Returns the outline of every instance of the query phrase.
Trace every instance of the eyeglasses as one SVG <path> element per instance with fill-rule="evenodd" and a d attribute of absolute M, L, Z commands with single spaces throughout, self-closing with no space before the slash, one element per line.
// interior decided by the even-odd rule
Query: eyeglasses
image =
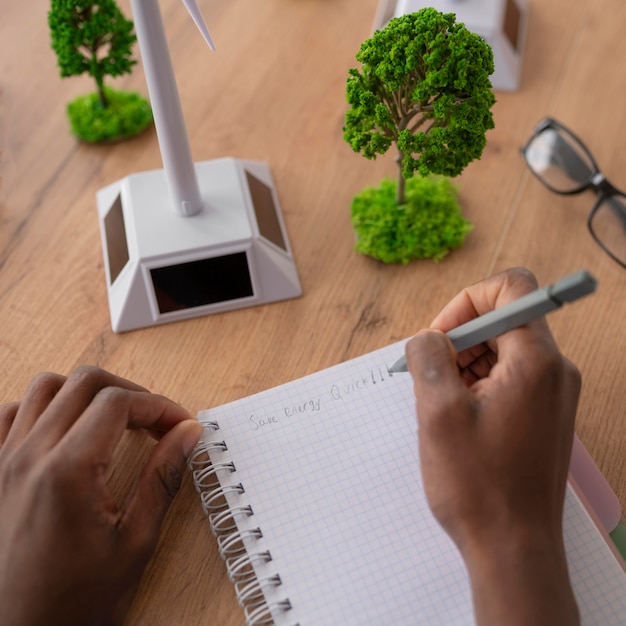
<path fill-rule="evenodd" d="M 600 171 L 592 155 L 579 138 L 564 126 L 549 117 L 537 125 L 532 136 L 522 149 L 523 156 L 532 173 L 551 191 L 565 195 L 577 194 L 591 188 L 597 193 L 597 199 L 587 217 L 587 226 L 593 238 L 608 255 L 620 265 L 626 269 L 626 194 L 612 185 Z"/>

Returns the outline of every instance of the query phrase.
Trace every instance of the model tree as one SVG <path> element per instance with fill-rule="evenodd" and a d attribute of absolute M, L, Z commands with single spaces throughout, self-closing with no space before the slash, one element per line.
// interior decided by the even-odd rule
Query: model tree
<path fill-rule="evenodd" d="M 454 189 L 448 179 L 429 175 L 456 176 L 473 160 L 480 157 L 486 142 L 485 132 L 494 126 L 490 109 L 495 101 L 489 77 L 494 70 L 492 50 L 486 42 L 456 21 L 454 14 L 442 14 L 431 7 L 390 20 L 389 24 L 363 43 L 356 57 L 362 64 L 361 71 L 351 68 L 347 84 L 347 100 L 350 106 L 345 118 L 344 137 L 355 151 L 370 159 L 383 154 L 394 144 L 397 151 L 396 160 L 399 168 L 397 182 L 387 181 L 376 190 L 370 189 L 354 199 L 352 217 L 359 238 L 357 249 L 385 261 L 406 263 L 413 258 L 439 258 L 462 243 L 471 226 L 461 215 Z"/>
<path fill-rule="evenodd" d="M 104 85 L 104 76 L 114 77 L 129 73 L 136 62 L 132 57 L 132 47 L 136 40 L 132 21 L 125 18 L 114 0 L 51 0 L 51 8 L 48 15 L 52 49 L 56 52 L 61 78 L 87 73 L 96 81 L 97 93 L 75 99 L 67 108 L 73 132 L 82 139 L 89 141 L 113 140 L 132 136 L 144 129 L 153 120 L 148 102 L 136 93 L 112 90 Z"/>

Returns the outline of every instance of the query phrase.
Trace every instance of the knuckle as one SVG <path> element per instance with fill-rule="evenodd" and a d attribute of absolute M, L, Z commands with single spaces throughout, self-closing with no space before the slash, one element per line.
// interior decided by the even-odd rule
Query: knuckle
<path fill-rule="evenodd" d="M 183 477 L 181 469 L 172 463 L 165 463 L 157 468 L 156 473 L 163 490 L 169 499 L 173 499 L 178 492 L 181 486 Z"/>
<path fill-rule="evenodd" d="M 538 282 L 534 273 L 527 268 L 519 266 L 517 267 L 510 268 L 502 272 L 503 279 L 508 286 L 525 287 L 529 292 L 538 288 Z"/>
<path fill-rule="evenodd" d="M 542 345 L 540 349 L 536 349 L 529 362 L 530 368 L 530 375 L 535 382 L 545 381 L 552 385 L 563 377 L 563 358 L 557 350 L 553 349 L 545 349 Z"/>
<path fill-rule="evenodd" d="M 73 388 L 83 390 L 91 395 L 92 401 L 104 405 L 108 408 L 123 408 L 127 406 L 128 402 L 128 390 L 118 386 L 112 381 L 110 375 L 104 370 L 96 366 L 88 365 L 81 365 L 72 371 L 68 378 L 68 382 Z"/>
<path fill-rule="evenodd" d="M 565 375 L 570 384 L 573 386 L 577 394 L 579 393 L 582 386 L 582 376 L 578 368 L 570 359 L 564 358 Z"/>
<path fill-rule="evenodd" d="M 0 465 L 1 469 L 0 476 L 0 493 L 7 493 L 9 488 L 13 488 L 17 484 L 25 479 L 32 465 L 31 458 L 19 450 L 3 455 L 0 459 Z"/>
<path fill-rule="evenodd" d="M 550 348 L 537 349 L 530 360 L 532 367 L 529 372 L 532 381 L 537 387 L 552 390 L 567 388 L 574 391 L 580 389 L 581 379 L 580 373 L 575 365 L 560 352 L 556 346 Z"/>
<path fill-rule="evenodd" d="M 34 396 L 39 399 L 49 402 L 54 398 L 63 385 L 66 379 L 61 375 L 50 372 L 43 372 L 34 376 L 30 382 L 27 391 L 27 395 Z"/>
<path fill-rule="evenodd" d="M 20 404 L 19 402 L 13 402 L 0 405 L 0 422 L 6 421 L 8 422 L 12 422 L 19 408 Z"/>
<path fill-rule="evenodd" d="M 23 494 L 31 497 L 38 502 L 51 502 L 73 491 L 78 476 L 77 469 L 71 461 L 59 455 L 49 454 L 44 459 L 37 461 L 28 446 L 24 446 L 8 455 L 2 459 L 2 471 L 0 475 L 0 490 L 22 490 Z M 80 475 L 84 477 L 82 471 Z"/>
<path fill-rule="evenodd" d="M 87 365 L 81 365 L 73 370 L 68 379 L 71 383 L 79 386 L 86 385 L 92 385 L 102 379 L 104 372 L 103 370 L 95 366 Z"/>
<path fill-rule="evenodd" d="M 126 390 L 119 387 L 107 386 L 98 391 L 95 396 L 94 401 L 103 406 L 108 410 L 117 411 L 121 411 L 127 409 L 129 402 L 129 392 Z"/>

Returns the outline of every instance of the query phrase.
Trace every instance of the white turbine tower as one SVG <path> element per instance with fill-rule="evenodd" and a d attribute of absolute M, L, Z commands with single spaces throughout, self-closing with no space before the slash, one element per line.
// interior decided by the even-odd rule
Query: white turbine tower
<path fill-rule="evenodd" d="M 123 331 L 300 296 L 301 289 L 270 170 L 264 163 L 225 158 L 197 163 L 193 162 L 163 24 L 157 0 L 131 0 L 137 35 L 145 72 L 164 169 L 130 175 L 99 191 L 97 196 L 112 326 L 115 331 Z M 195 0 L 182 0 L 211 50 L 215 49 L 211 36 Z"/>
<path fill-rule="evenodd" d="M 164 167 L 175 209 L 184 215 L 194 215 L 203 208 L 198 182 L 192 158 L 181 106 L 159 7 L 157 0 L 130 0 L 135 22 L 135 26 L 142 57 Z M 195 0 L 182 0 L 211 49 L 216 50 L 213 41 Z"/>

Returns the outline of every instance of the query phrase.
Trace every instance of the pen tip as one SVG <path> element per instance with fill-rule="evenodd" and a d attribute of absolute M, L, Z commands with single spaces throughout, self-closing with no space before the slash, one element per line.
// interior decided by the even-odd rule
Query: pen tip
<path fill-rule="evenodd" d="M 406 360 L 404 357 L 402 357 L 391 366 L 386 369 L 391 376 L 395 373 L 406 372 L 408 371 Z"/>

